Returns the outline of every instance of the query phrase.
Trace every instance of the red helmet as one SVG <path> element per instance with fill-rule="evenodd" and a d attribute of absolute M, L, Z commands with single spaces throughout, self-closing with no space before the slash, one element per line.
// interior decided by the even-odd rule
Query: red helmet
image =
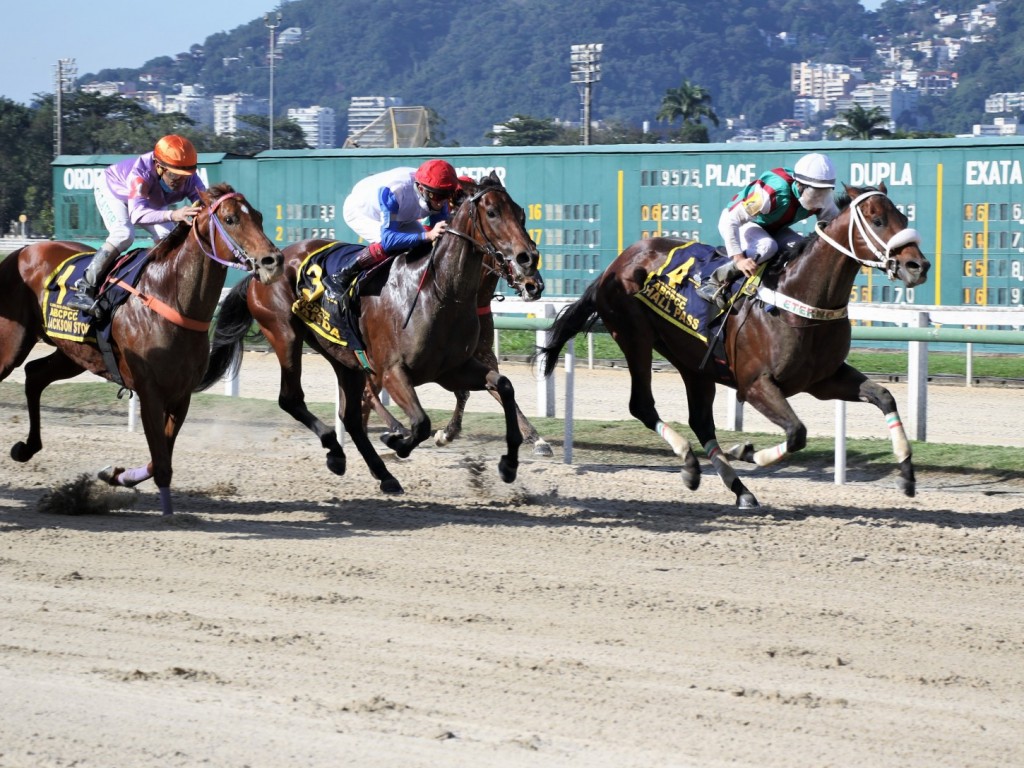
<path fill-rule="evenodd" d="M 153 154 L 156 161 L 168 168 L 171 172 L 181 175 L 191 175 L 195 173 L 197 168 L 197 153 L 192 143 L 187 139 L 179 135 L 172 134 L 163 137 L 156 143 Z"/>
<path fill-rule="evenodd" d="M 453 166 L 446 161 L 439 159 L 425 161 L 417 170 L 414 177 L 415 181 L 430 191 L 452 194 L 459 188 L 458 178 Z"/>

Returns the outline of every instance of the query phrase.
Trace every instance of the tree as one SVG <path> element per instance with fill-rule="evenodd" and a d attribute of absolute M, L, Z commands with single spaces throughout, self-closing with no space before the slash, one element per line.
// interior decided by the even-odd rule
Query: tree
<path fill-rule="evenodd" d="M 499 126 L 505 130 L 497 130 L 486 133 L 487 138 L 496 139 L 500 146 L 537 146 L 571 144 L 578 144 L 578 137 L 575 130 L 564 128 L 556 124 L 553 118 L 538 118 L 528 115 L 516 114 L 509 120 Z"/>
<path fill-rule="evenodd" d="M 845 123 L 836 125 L 829 130 L 829 137 L 844 139 L 863 139 L 886 138 L 891 136 L 891 131 L 885 127 L 889 122 L 889 118 L 880 107 L 874 107 L 867 109 L 860 105 L 855 105 L 850 109 L 838 115 Z"/>
<path fill-rule="evenodd" d="M 668 88 L 655 119 L 671 124 L 680 118 L 682 122 L 679 135 L 680 140 L 688 142 L 706 143 L 708 139 L 707 129 L 701 124 L 701 120 L 706 117 L 717 127 L 720 121 L 710 106 L 712 99 L 710 91 L 685 79 L 678 88 Z"/>

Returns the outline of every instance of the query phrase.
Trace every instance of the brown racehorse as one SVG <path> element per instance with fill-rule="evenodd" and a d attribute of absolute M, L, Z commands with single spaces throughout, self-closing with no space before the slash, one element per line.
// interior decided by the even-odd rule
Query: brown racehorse
<path fill-rule="evenodd" d="M 263 233 L 261 213 L 224 183 L 201 194 L 204 206 L 191 225 L 181 224 L 151 252 L 151 258 L 136 286 L 136 293 L 114 312 L 110 325 L 119 375 L 125 387 L 138 393 L 141 419 L 150 453 L 150 463 L 136 469 L 104 469 L 99 476 L 113 485 L 133 486 L 152 477 L 158 486 L 163 514 L 173 513 L 170 491 L 173 445 L 189 408 L 192 391 L 206 369 L 209 351 L 207 331 L 224 285 L 228 265 L 244 268 L 268 284 L 282 275 L 282 254 Z M 0 381 L 22 364 L 39 338 L 56 347 L 54 353 L 25 365 L 25 390 L 30 422 L 28 438 L 12 446 L 11 457 L 20 463 L 30 460 L 42 447 L 40 428 L 40 401 L 43 390 L 54 381 L 70 378 L 86 370 L 113 381 L 96 343 L 70 341 L 47 336 L 41 307 L 57 267 L 73 255 L 92 249 L 70 242 L 39 242 L 15 251 L 0 264 Z"/>
<path fill-rule="evenodd" d="M 891 393 L 845 362 L 850 346 L 851 330 L 846 311 L 856 274 L 862 265 L 878 268 L 910 287 L 924 283 L 930 264 L 919 248 L 919 237 L 880 186 L 877 190 L 846 187 L 839 216 L 803 241 L 801 251 L 765 277 L 766 296 L 740 302 L 725 320 L 724 341 L 732 382 L 701 366 L 708 348 L 701 340 L 679 329 L 634 298 L 649 275 L 681 241 L 664 238 L 645 239 L 627 248 L 586 291 L 555 320 L 550 343 L 542 349 L 545 373 L 551 375 L 563 345 L 600 318 L 624 353 L 631 376 L 630 413 L 664 439 L 682 459 L 684 483 L 692 490 L 699 486 L 700 467 L 687 440 L 661 421 L 651 390 L 652 350 L 657 349 L 680 373 L 686 389 L 690 426 L 726 486 L 735 493 L 738 508 L 757 507 L 758 501 L 739 479 L 729 462 L 729 457 L 766 466 L 806 446 L 806 429 L 785 398 L 804 391 L 818 398 L 871 402 L 884 413 L 899 466 L 898 487 L 910 497 L 916 492 L 911 450 Z M 724 453 L 718 446 L 712 408 L 717 382 L 736 387 L 739 400 L 748 402 L 786 432 L 785 442 L 756 452 L 749 444 Z"/>
<path fill-rule="evenodd" d="M 494 174 L 477 184 L 465 185 L 466 196 L 455 212 L 445 235 L 437 241 L 430 256 L 416 260 L 396 259 L 380 292 L 360 297 L 359 325 L 372 371 L 370 377 L 376 392 L 383 386 L 411 420 L 408 431 L 384 435 L 384 442 L 403 458 L 430 435 L 430 421 L 419 402 L 413 387 L 433 381 L 452 391 L 485 389 L 498 392 L 505 415 L 507 452 L 498 465 L 501 477 L 508 483 L 516 477 L 521 436 L 517 423 L 512 383 L 473 356 L 480 330 L 476 299 L 485 253 L 499 260 L 532 297 L 539 297 L 543 287 L 537 268 L 540 255 L 524 227 L 525 216 Z M 273 286 L 239 285 L 224 300 L 214 333 L 210 367 L 198 388 L 209 387 L 238 363 L 251 320 L 255 320 L 277 354 L 282 370 L 279 406 L 314 432 L 328 451 L 327 466 L 338 475 L 345 470 L 335 432 L 309 412 L 301 385 L 301 352 L 304 341 L 326 358 L 335 371 L 344 404 L 342 421 L 354 437 L 363 432 L 362 414 L 363 370 L 359 360 L 351 348 L 327 341 L 308 329 L 290 310 L 296 296 L 296 272 L 307 255 L 330 243 L 323 240 L 307 240 L 285 248 L 287 280 Z M 380 478 L 368 453 L 362 453 L 375 476 Z"/>
<path fill-rule="evenodd" d="M 520 283 L 507 268 L 488 254 L 484 257 L 481 283 L 477 295 L 477 310 L 480 320 L 480 335 L 474 356 L 486 365 L 490 370 L 498 372 L 498 361 L 494 351 L 494 319 L 490 308 L 500 279 L 504 278 L 513 289 L 526 301 L 536 300 L 542 293 L 531 283 Z M 435 445 L 444 446 L 458 438 L 461 433 L 463 416 L 470 394 L 468 390 L 455 391 L 456 405 L 448 424 L 434 434 Z M 533 444 L 535 455 L 549 457 L 553 455 L 551 447 L 539 434 L 536 429 L 517 405 L 516 410 L 517 419 L 524 442 Z M 369 383 L 363 399 L 374 409 L 392 432 L 402 432 L 406 429 L 382 404 L 377 393 Z M 492 394 L 500 403 L 500 397 L 492 390 Z"/>

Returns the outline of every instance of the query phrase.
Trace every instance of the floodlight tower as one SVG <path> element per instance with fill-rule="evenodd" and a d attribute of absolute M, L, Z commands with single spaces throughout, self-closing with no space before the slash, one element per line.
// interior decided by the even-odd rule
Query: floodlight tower
<path fill-rule="evenodd" d="M 600 80 L 601 76 L 601 55 L 604 44 L 598 43 L 571 45 L 570 61 L 571 65 L 571 82 L 577 85 L 581 98 L 581 144 L 590 145 L 591 116 L 591 94 L 592 84 Z"/>

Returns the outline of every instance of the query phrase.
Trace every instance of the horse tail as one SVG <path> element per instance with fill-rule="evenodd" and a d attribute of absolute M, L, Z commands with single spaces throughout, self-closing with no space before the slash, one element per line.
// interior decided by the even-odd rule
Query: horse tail
<path fill-rule="evenodd" d="M 254 319 L 247 304 L 247 292 L 252 276 L 250 275 L 233 287 L 220 304 L 211 342 L 211 349 L 207 370 L 194 391 L 204 391 L 223 378 L 230 371 L 236 373 L 240 365 L 244 348 L 244 338 L 250 331 Z"/>
<path fill-rule="evenodd" d="M 544 356 L 543 372 L 545 377 L 551 375 L 557 363 L 559 354 L 564 346 L 577 334 L 587 332 L 598 321 L 596 295 L 600 280 L 596 280 L 589 285 L 580 298 L 560 311 L 550 330 L 550 342 L 538 349 L 538 354 Z"/>

